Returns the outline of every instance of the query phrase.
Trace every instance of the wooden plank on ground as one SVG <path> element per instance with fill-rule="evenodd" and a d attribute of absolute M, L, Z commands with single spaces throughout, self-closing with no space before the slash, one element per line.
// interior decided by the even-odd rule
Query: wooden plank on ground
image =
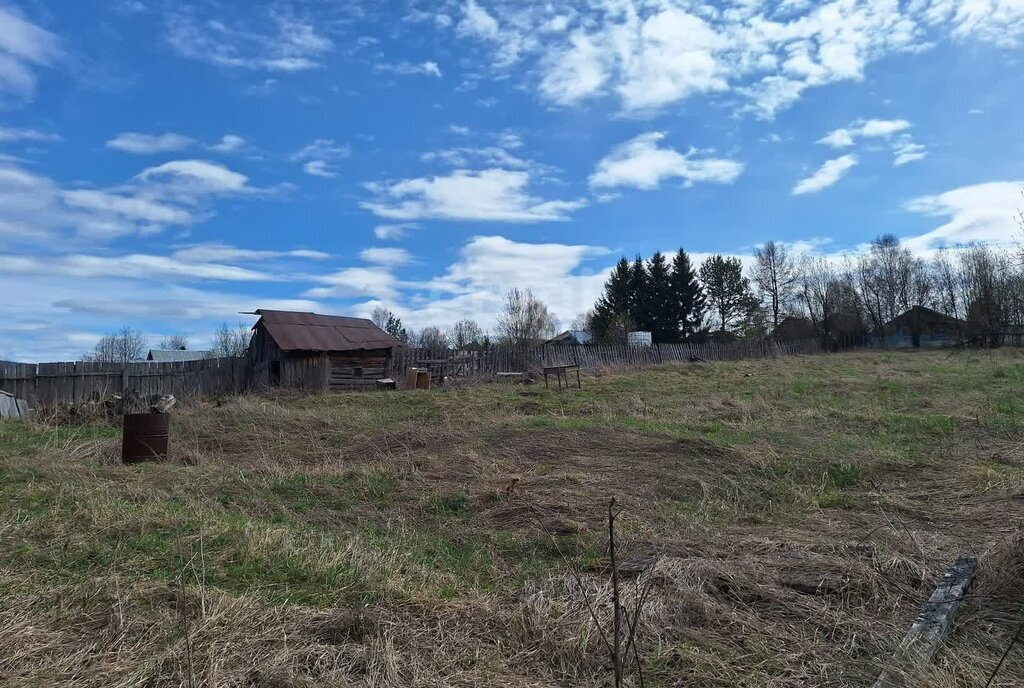
<path fill-rule="evenodd" d="M 882 672 L 873 688 L 902 688 L 906 686 L 904 677 L 932 660 L 952 626 L 953 619 L 967 591 L 974 579 L 977 570 L 978 560 L 972 557 L 960 557 L 945 571 L 944 575 L 898 648 L 889 664 Z"/>

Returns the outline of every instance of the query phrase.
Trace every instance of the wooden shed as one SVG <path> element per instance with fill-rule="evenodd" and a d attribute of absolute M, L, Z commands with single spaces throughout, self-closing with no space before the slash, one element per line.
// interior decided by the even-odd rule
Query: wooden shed
<path fill-rule="evenodd" d="M 386 379 L 393 350 L 402 344 L 368 319 L 323 315 L 307 312 L 293 312 L 260 309 L 255 312 L 261 317 L 254 326 L 248 352 L 253 378 L 257 386 L 265 386 L 318 391 L 375 387 L 377 380 Z"/>

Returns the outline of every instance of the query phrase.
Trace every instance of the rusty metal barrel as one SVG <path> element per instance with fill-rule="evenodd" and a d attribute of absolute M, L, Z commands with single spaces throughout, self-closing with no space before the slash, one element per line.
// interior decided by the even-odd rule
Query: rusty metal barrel
<path fill-rule="evenodd" d="M 162 413 L 140 413 L 124 415 L 122 450 L 122 462 L 128 464 L 149 461 L 166 461 L 169 454 L 169 441 L 170 415 Z"/>

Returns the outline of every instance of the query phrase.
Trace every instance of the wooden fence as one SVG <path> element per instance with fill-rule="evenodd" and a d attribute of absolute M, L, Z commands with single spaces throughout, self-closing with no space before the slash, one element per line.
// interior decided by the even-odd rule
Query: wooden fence
<path fill-rule="evenodd" d="M 505 371 L 537 376 L 544 366 L 578 364 L 584 370 L 606 367 L 634 367 L 697 359 L 715 361 L 755 358 L 775 358 L 788 355 L 818 353 L 821 349 L 817 339 L 783 343 L 765 340 L 726 343 L 670 344 L 648 346 L 600 345 L 575 346 L 555 345 L 500 347 L 471 351 L 442 351 L 404 347 L 394 351 L 387 373 L 402 385 L 409 367 L 428 367 L 438 375 L 470 381 L 493 379 Z M 181 399 L 197 396 L 240 393 L 250 388 L 249 360 L 245 358 L 218 358 L 196 361 L 159 363 L 143 362 L 123 364 L 76 362 L 30 364 L 0 363 L 0 389 L 28 402 L 33 406 L 60 403 L 80 403 L 104 399 L 113 394 L 122 394 L 127 390 L 144 397 L 153 394 L 172 394 Z"/>
<path fill-rule="evenodd" d="M 48 405 L 62 402 L 77 403 L 99 400 L 128 391 L 144 396 L 155 394 L 171 394 L 180 399 L 203 395 L 240 393 L 248 387 L 248 361 L 244 358 L 214 358 L 196 361 L 156 363 L 152 362 L 135 362 L 126 364 L 83 362 L 65 362 L 32 364 L 0 363 L 0 389 L 28 401 L 33 405 Z"/>
<path fill-rule="evenodd" d="M 517 372 L 537 376 L 545 366 L 577 364 L 584 370 L 606 367 L 631 367 L 697 359 L 708 361 L 736 360 L 754 358 L 775 358 L 789 355 L 819 353 L 822 344 L 816 339 L 787 342 L 741 340 L 729 343 L 658 344 L 651 346 L 603 345 L 551 345 L 512 347 L 492 347 L 487 349 L 462 351 L 403 348 L 395 350 L 390 362 L 389 375 L 401 384 L 405 378 L 405 371 L 410 367 L 429 368 L 436 373 L 457 379 L 492 379 L 504 372 Z"/>

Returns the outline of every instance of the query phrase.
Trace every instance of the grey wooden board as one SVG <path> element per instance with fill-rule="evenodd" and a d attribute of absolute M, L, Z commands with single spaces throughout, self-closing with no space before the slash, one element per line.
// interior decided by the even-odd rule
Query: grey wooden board
<path fill-rule="evenodd" d="M 30 414 L 30 409 L 27 401 L 18 399 L 11 394 L 4 392 L 0 392 L 0 417 L 7 418 L 27 418 Z"/>
<path fill-rule="evenodd" d="M 953 619 L 977 571 L 978 559 L 970 557 L 960 557 L 945 571 L 942 578 L 895 653 L 890 663 L 882 672 L 873 688 L 902 688 L 906 686 L 904 675 L 932 660 L 952 626 Z"/>

